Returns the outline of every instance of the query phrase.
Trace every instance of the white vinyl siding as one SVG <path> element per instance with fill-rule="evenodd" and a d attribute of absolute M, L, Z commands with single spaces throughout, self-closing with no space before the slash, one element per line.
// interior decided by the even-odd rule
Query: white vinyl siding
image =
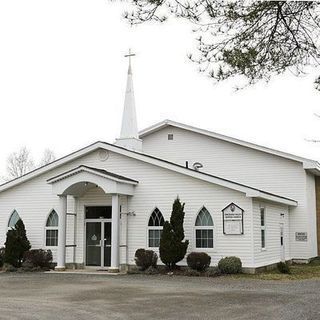
<path fill-rule="evenodd" d="M 314 175 L 310 174 L 306 174 L 306 183 L 307 187 L 306 191 L 307 199 L 307 205 L 308 209 L 307 211 L 308 229 L 308 239 L 310 246 L 311 253 L 309 254 L 312 256 L 317 256 L 317 224 L 316 215 L 314 214 L 316 211 L 316 200 L 315 183 L 315 179 Z"/>
<path fill-rule="evenodd" d="M 6 226 L 11 212 L 16 209 L 26 225 L 27 234 L 33 248 L 45 248 L 45 227 L 48 214 L 53 208 L 59 215 L 59 200 L 57 196 L 52 194 L 51 186 L 47 184 L 46 180 L 55 175 L 83 164 L 89 166 L 101 168 L 139 181 L 133 197 L 129 197 L 126 205 L 126 197 L 120 197 L 124 212 L 135 212 L 134 216 L 121 216 L 121 263 L 125 263 L 126 251 L 125 246 L 125 229 L 122 225 L 124 221 L 128 220 L 128 264 L 134 264 L 134 255 L 137 248 L 147 248 L 147 226 L 151 210 L 156 206 L 160 209 L 165 219 L 169 220 L 172 209 L 172 203 L 177 195 L 186 203 L 185 210 L 185 237 L 191 241 L 187 252 L 193 251 L 195 247 L 194 228 L 197 212 L 204 205 L 209 210 L 215 223 L 215 251 L 210 253 L 213 265 L 217 263 L 222 256 L 237 255 L 242 259 L 244 266 L 252 266 L 251 233 L 251 198 L 245 198 L 245 194 L 209 183 L 161 168 L 111 152 L 108 161 L 99 161 L 99 150 L 91 153 L 6 191 L 0 193 L 0 246 L 5 242 Z M 111 196 L 103 193 L 100 189 L 96 188 L 88 192 L 74 204 L 72 197 L 68 197 L 68 212 L 76 212 L 76 229 L 73 222 L 74 216 L 67 216 L 67 244 L 74 244 L 75 230 L 77 248 L 67 247 L 67 262 L 73 262 L 74 249 L 76 253 L 76 262 L 80 263 L 84 262 L 84 205 L 111 205 Z M 234 202 L 245 209 L 244 220 L 244 236 L 223 236 L 222 214 L 221 210 L 230 202 Z M 53 253 L 56 259 L 56 248 Z"/>
<path fill-rule="evenodd" d="M 284 228 L 284 235 L 285 259 L 287 260 L 291 259 L 289 249 L 289 226 L 288 228 L 289 221 L 288 208 L 283 205 L 276 204 L 269 202 L 260 202 L 256 200 L 253 201 L 254 221 L 254 232 L 253 236 L 254 242 L 254 264 L 258 267 L 279 262 L 281 259 L 280 236 L 280 224 L 283 224 Z M 261 208 L 264 208 L 265 214 L 265 241 L 266 247 L 262 250 L 261 243 Z"/>
<path fill-rule="evenodd" d="M 305 259 L 316 256 L 316 231 L 314 222 L 316 213 L 315 208 L 314 178 L 304 170 L 302 163 L 252 149 L 232 143 L 175 127 L 170 126 L 143 137 L 143 146 L 144 152 L 184 165 L 188 161 L 190 168 L 194 162 L 200 162 L 203 166 L 201 171 L 242 183 L 260 189 L 291 198 L 298 201 L 298 207 L 290 209 L 290 232 L 291 254 L 293 258 Z M 310 241 L 297 243 L 294 236 L 296 231 L 307 231 Z M 168 133 L 174 134 L 174 140 L 169 143 L 166 138 Z"/>
<path fill-rule="evenodd" d="M 172 203 L 177 195 L 185 203 L 185 238 L 190 241 L 188 253 L 196 249 L 195 240 L 195 222 L 199 208 L 205 206 L 212 216 L 214 223 L 214 250 L 205 249 L 211 256 L 211 264 L 215 265 L 222 257 L 235 255 L 240 257 L 244 267 L 252 267 L 264 265 L 279 261 L 280 252 L 279 245 L 279 219 L 281 211 L 285 213 L 285 237 L 288 237 L 289 215 L 291 220 L 290 225 L 296 226 L 296 221 L 301 221 L 301 228 L 307 227 L 310 231 L 309 222 L 305 219 L 303 202 L 288 215 L 288 207 L 266 202 L 266 216 L 268 228 L 266 234 L 267 251 L 261 252 L 259 203 L 247 197 L 242 193 L 193 178 L 112 152 L 106 161 L 99 161 L 99 150 L 93 152 L 5 191 L 0 194 L 0 247 L 4 244 L 10 214 L 16 209 L 24 223 L 26 227 L 28 237 L 33 249 L 45 247 L 45 227 L 48 214 L 53 208 L 59 215 L 59 198 L 52 193 L 52 188 L 46 180 L 63 172 L 82 165 L 100 168 L 140 181 L 136 187 L 134 197 L 121 197 L 120 202 L 123 212 L 134 212 L 135 215 L 127 216 L 123 214 L 120 221 L 121 239 L 120 263 L 125 263 L 127 255 L 129 264 L 134 264 L 134 253 L 139 248 L 148 248 L 147 226 L 151 211 L 157 206 L 161 211 L 165 220 L 169 220 L 172 209 Z M 76 212 L 76 225 L 74 225 L 74 216 L 67 216 L 67 244 L 71 245 L 76 242 L 77 248 L 67 247 L 67 262 L 73 262 L 75 253 L 75 262 L 84 263 L 84 205 L 111 205 L 111 196 L 105 194 L 101 189 L 97 188 L 87 192 L 74 203 L 73 198 L 68 196 L 68 212 Z M 244 227 L 244 235 L 223 235 L 222 209 L 232 201 L 244 209 L 243 221 Z M 299 246 L 295 246 L 293 253 L 289 253 L 288 238 L 285 238 L 286 257 L 297 257 L 310 256 L 310 250 L 306 252 L 309 247 L 304 242 Z M 293 178 L 287 178 L 286 182 L 295 186 Z M 252 167 L 248 166 L 246 175 L 249 169 L 256 172 L 256 167 L 251 163 Z M 304 185 L 306 187 L 306 180 L 302 169 Z M 54 257 L 56 260 L 56 249 L 52 249 Z M 177 139 L 175 132 L 175 139 L 169 142 L 174 144 Z M 126 223 L 129 227 L 126 235 Z M 244 168 L 239 163 L 239 170 Z M 220 150 L 214 150 L 217 155 Z M 311 178 L 308 185 L 312 185 Z M 128 242 L 128 248 L 124 247 Z"/>

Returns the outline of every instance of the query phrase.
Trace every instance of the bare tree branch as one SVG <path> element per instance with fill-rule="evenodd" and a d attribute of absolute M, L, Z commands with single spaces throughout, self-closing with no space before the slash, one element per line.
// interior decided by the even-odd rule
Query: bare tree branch
<path fill-rule="evenodd" d="M 7 171 L 8 177 L 9 179 L 13 179 L 21 176 L 34 169 L 34 163 L 30 156 L 30 152 L 29 151 L 26 147 L 22 147 L 18 152 L 14 152 L 8 157 L 7 162 Z"/>
<path fill-rule="evenodd" d="M 236 77 L 244 78 L 249 85 L 261 80 L 267 81 L 272 77 L 288 70 L 297 75 L 305 73 L 305 66 L 311 66 L 318 67 L 320 59 L 320 3 L 316 1 L 270 1 L 236 0 L 231 1 L 221 0 L 130 0 L 134 10 L 125 17 L 133 24 L 144 23 L 151 20 L 163 22 L 170 16 L 189 20 L 196 28 L 195 32 L 198 45 L 197 51 L 189 55 L 190 60 L 198 64 L 200 71 L 206 73 L 215 81 L 220 81 Z M 320 84 L 316 88 L 320 91 Z"/>
<path fill-rule="evenodd" d="M 53 151 L 49 149 L 45 149 L 44 154 L 43 152 L 43 156 L 40 162 L 40 165 L 38 166 L 43 166 L 48 164 L 56 160 L 56 157 Z"/>

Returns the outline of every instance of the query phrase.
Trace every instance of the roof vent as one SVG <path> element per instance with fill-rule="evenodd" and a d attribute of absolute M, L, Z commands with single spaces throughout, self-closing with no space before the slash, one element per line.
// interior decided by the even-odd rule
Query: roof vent
<path fill-rule="evenodd" d="M 199 171 L 199 169 L 203 168 L 203 166 L 200 162 L 196 162 L 194 163 L 193 164 L 193 168 L 195 171 Z"/>

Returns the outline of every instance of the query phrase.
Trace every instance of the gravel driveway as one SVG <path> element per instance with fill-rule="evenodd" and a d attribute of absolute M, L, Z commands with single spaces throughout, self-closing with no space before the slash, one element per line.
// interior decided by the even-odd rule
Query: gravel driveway
<path fill-rule="evenodd" d="M 234 279 L 226 277 L 214 278 L 200 278 L 134 275 L 107 276 L 109 275 L 55 274 L 32 273 L 34 274 L 0 274 L 0 319 L 39 319 L 43 320 L 72 319 L 102 319 L 106 320 L 121 319 L 153 319 L 238 319 L 300 319 L 320 319 L 320 280 L 289 281 L 283 282 L 240 279 Z"/>

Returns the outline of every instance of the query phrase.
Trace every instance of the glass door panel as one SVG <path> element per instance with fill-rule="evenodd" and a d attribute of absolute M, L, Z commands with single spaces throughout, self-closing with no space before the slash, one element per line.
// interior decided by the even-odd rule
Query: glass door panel
<path fill-rule="evenodd" d="M 86 225 L 86 265 L 89 266 L 101 266 L 101 226 L 102 226 L 101 222 L 87 222 Z"/>
<path fill-rule="evenodd" d="M 107 267 L 111 265 L 111 222 L 105 222 L 104 225 L 104 266 Z"/>

